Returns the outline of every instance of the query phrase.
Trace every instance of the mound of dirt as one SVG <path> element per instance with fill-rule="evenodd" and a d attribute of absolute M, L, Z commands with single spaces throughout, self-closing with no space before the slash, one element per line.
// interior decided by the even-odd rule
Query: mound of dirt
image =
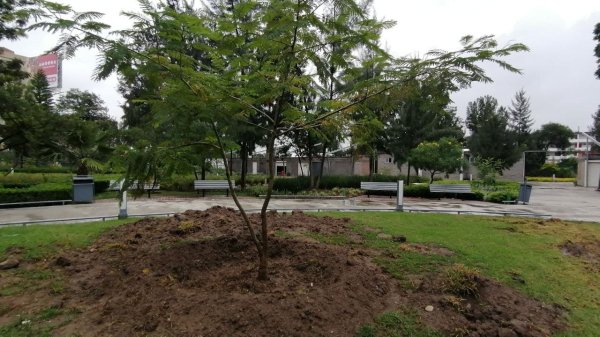
<path fill-rule="evenodd" d="M 415 288 L 405 288 L 370 260 L 382 252 L 362 246 L 363 238 L 348 227 L 349 219 L 309 216 L 301 212 L 287 213 L 270 213 L 269 254 L 269 281 L 256 281 L 256 250 L 244 227 L 239 213 L 231 209 L 217 207 L 204 211 L 190 211 L 165 219 L 146 219 L 116 228 L 104 234 L 90 248 L 64 253 L 46 264 L 63 274 L 67 281 L 62 295 L 48 298 L 32 292 L 12 301 L 35 303 L 36 309 L 58 304 L 64 308 L 81 312 L 74 320 L 69 321 L 53 332 L 57 335 L 105 336 L 355 336 L 358 328 L 383 312 L 409 309 L 418 312 L 422 323 L 456 336 L 531 337 L 547 336 L 564 327 L 560 309 L 544 305 L 498 283 L 484 278 L 479 279 L 478 297 L 461 298 L 444 293 L 443 274 L 416 275 L 419 285 Z M 444 248 L 415 244 L 397 243 L 406 249 L 423 254 L 453 255 Z M 343 237 L 348 244 L 339 246 L 320 243 L 315 239 L 323 237 Z M 259 215 L 250 215 L 254 226 L 258 229 Z M 433 306 L 433 311 L 422 310 L 427 306 Z"/>
<path fill-rule="evenodd" d="M 520 293 L 497 282 L 483 277 L 477 279 L 477 293 L 469 296 L 456 296 L 445 290 L 443 273 L 426 275 L 422 278 L 417 290 L 403 299 L 408 305 L 421 307 L 433 306 L 434 310 L 430 312 L 424 312 L 421 316 L 422 321 L 427 325 L 441 331 L 445 331 L 451 335 L 475 337 L 549 337 L 555 332 L 565 329 L 564 316 L 562 308 L 546 305 L 524 296 Z"/>
<path fill-rule="evenodd" d="M 150 219 L 117 228 L 97 241 L 89 251 L 69 257 L 71 263 L 66 269 L 71 279 L 70 304 L 86 313 L 76 322 L 61 329 L 61 333 L 77 332 L 81 336 L 81 326 L 86 326 L 84 335 L 93 336 L 173 335 L 178 336 L 353 336 L 357 328 L 388 307 L 388 295 L 394 282 L 354 249 L 272 237 L 270 237 L 269 282 L 256 281 L 255 248 L 242 226 L 240 216 L 231 209 L 214 208 L 205 212 L 190 211 L 170 219 Z M 274 230 L 289 228 L 334 233 L 347 232 L 346 221 L 337 219 L 322 220 L 301 214 L 289 215 L 270 214 Z M 258 224 L 258 216 L 252 219 Z"/>

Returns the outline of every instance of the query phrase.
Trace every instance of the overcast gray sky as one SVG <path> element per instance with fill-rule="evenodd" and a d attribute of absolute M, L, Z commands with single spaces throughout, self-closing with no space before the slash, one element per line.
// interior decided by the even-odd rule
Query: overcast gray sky
<path fill-rule="evenodd" d="M 432 49 L 458 49 L 460 37 L 469 34 L 477 36 L 493 34 L 501 44 L 521 42 L 529 46 L 532 51 L 510 57 L 510 62 L 524 71 L 522 75 L 511 74 L 492 66 L 486 66 L 495 83 L 489 84 L 478 84 L 453 96 L 460 115 L 464 117 L 467 103 L 483 95 L 491 95 L 497 98 L 502 105 L 509 105 L 516 91 L 523 89 L 529 94 L 536 127 L 548 122 L 564 123 L 574 129 L 586 130 L 591 123 L 591 116 L 600 104 L 600 80 L 593 78 L 596 65 L 593 53 L 594 44 L 592 32 L 595 24 L 600 22 L 600 1 L 582 0 L 559 1 L 549 0 L 424 0 L 416 1 L 374 0 L 375 10 L 379 17 L 396 21 L 397 25 L 383 34 L 383 42 L 394 56 L 421 55 Z M 79 51 L 75 58 L 63 62 L 63 91 L 73 88 L 92 91 L 104 99 L 112 116 L 119 119 L 122 114 L 119 104 L 123 101 L 116 91 L 116 77 L 100 82 L 92 82 L 91 76 L 96 60 L 96 53 L 92 51 Z M 106 14 L 105 21 L 117 28 L 127 27 L 127 21 L 118 15 L 120 11 L 136 11 L 137 0 L 106 0 L 102 1 L 62 0 L 79 11 L 96 10 Z M 2 41 L 0 45 L 12 49 L 19 54 L 29 56 L 39 55 L 56 44 L 57 37 L 46 33 L 34 32 L 26 39 L 14 42 Z"/>

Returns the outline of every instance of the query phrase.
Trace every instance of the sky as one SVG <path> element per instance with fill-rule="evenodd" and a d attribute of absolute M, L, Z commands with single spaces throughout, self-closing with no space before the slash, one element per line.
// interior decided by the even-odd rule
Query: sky
<path fill-rule="evenodd" d="M 468 103 L 484 95 L 495 96 L 501 105 L 509 106 L 517 91 L 524 89 L 530 98 L 534 129 L 548 122 L 558 122 L 577 130 L 586 131 L 592 122 L 591 116 L 600 106 L 600 81 L 594 77 L 596 62 L 593 51 L 596 44 L 592 34 L 595 24 L 600 22 L 600 1 L 582 0 L 485 0 L 422 0 L 418 1 L 374 0 L 375 14 L 380 18 L 396 21 L 396 27 L 383 32 L 382 43 L 394 56 L 406 56 L 423 55 L 430 49 L 456 50 L 460 48 L 459 39 L 465 35 L 495 35 L 500 45 L 517 42 L 526 44 L 532 51 L 511 56 L 506 60 L 523 71 L 521 75 L 507 72 L 493 65 L 483 65 L 495 83 L 476 84 L 453 95 L 453 100 L 459 115 L 464 118 Z M 105 101 L 111 115 L 119 120 L 122 114 L 120 106 L 123 100 L 116 90 L 117 80 L 115 76 L 100 82 L 95 82 L 91 78 L 97 59 L 96 52 L 82 49 L 74 58 L 63 61 L 63 91 L 73 88 L 94 92 Z M 62 0 L 78 11 L 95 10 L 106 14 L 104 21 L 116 28 L 126 28 L 129 22 L 118 14 L 122 11 L 134 11 L 138 8 L 136 0 L 108 0 L 100 1 Z M 0 41 L 0 45 L 26 56 L 35 56 L 44 53 L 56 44 L 58 36 L 33 31 L 28 38 L 13 42 Z"/>

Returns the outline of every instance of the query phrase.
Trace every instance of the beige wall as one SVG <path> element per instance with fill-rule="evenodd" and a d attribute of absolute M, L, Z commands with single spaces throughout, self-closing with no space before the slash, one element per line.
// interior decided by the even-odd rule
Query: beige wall
<path fill-rule="evenodd" d="M 578 162 L 577 185 L 587 187 L 594 187 L 598 188 L 600 181 L 600 160 L 590 160 L 580 159 Z M 585 180 L 586 172 L 586 163 L 587 165 L 587 186 Z"/>

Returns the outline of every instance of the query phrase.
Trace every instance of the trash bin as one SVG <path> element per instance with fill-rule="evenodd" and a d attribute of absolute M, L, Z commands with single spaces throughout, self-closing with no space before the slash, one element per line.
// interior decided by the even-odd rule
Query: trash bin
<path fill-rule="evenodd" d="M 73 189 L 72 194 L 74 203 L 94 203 L 94 195 L 95 189 L 94 184 L 94 180 L 92 176 L 73 176 Z"/>
<path fill-rule="evenodd" d="M 531 194 L 532 189 L 532 185 L 524 183 L 520 183 L 520 189 L 518 201 L 523 202 L 523 204 L 529 203 L 529 201 Z"/>

